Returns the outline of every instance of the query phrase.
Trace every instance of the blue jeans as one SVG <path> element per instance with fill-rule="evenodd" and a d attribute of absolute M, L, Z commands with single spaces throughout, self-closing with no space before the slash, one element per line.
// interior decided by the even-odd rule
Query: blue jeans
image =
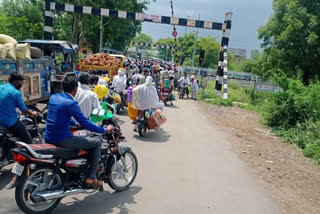
<path fill-rule="evenodd" d="M 87 178 L 94 179 L 96 179 L 97 169 L 101 152 L 101 141 L 97 139 L 92 138 L 88 138 L 80 136 L 74 136 L 66 138 L 58 143 L 55 143 L 55 145 L 62 148 L 80 150 L 85 150 L 89 152 L 89 159 L 90 157 L 89 163 L 90 165 L 88 171 Z"/>

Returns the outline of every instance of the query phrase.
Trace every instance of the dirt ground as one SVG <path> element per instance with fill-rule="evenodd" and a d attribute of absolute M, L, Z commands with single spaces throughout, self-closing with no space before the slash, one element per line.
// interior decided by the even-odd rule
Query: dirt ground
<path fill-rule="evenodd" d="M 250 170 L 277 204 L 282 208 L 283 213 L 298 214 L 306 213 L 309 214 L 320 214 L 320 167 L 313 164 L 311 159 L 305 158 L 300 150 L 297 146 L 286 143 L 281 139 L 272 135 L 268 129 L 259 123 L 260 117 L 258 113 L 245 110 L 238 107 L 221 107 L 204 103 L 200 103 L 200 109 L 208 114 L 208 118 L 216 128 L 223 130 L 232 144 L 234 152 L 238 154 L 241 159 L 245 161 Z"/>

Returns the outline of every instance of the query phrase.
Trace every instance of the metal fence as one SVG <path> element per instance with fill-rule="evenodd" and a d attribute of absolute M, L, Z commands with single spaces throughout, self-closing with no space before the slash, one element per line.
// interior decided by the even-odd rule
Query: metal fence
<path fill-rule="evenodd" d="M 235 82 L 240 85 L 246 87 L 251 87 L 255 89 L 255 91 L 259 91 L 278 92 L 282 90 L 278 85 L 269 80 L 265 80 L 261 77 L 257 75 L 249 73 L 241 72 L 229 71 L 228 74 L 228 78 L 231 82 Z M 214 69 L 200 68 L 196 67 L 184 66 L 179 66 L 178 69 L 181 75 L 185 72 L 189 74 L 195 75 L 200 80 L 202 75 L 208 75 L 210 79 L 211 80 L 215 81 L 216 74 L 216 70 Z"/>

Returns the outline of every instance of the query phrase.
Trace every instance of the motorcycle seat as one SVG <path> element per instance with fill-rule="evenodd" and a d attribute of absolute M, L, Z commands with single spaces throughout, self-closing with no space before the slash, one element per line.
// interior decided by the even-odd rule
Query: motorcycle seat
<path fill-rule="evenodd" d="M 54 146 L 56 145 L 46 143 L 44 144 L 30 144 L 29 146 L 38 153 L 40 154 L 47 155 L 53 155 L 53 158 L 58 159 L 65 159 L 76 158 L 87 154 L 87 152 L 83 150 L 66 149 L 64 148 Z"/>

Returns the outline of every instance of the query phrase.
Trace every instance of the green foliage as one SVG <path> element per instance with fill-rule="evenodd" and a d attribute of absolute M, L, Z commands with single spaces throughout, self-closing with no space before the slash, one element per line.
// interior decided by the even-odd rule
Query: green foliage
<path fill-rule="evenodd" d="M 43 39 L 44 31 L 44 0 L 3 0 L 0 9 L 0 32 L 10 35 L 18 40 L 29 39 Z M 63 40 L 68 40 L 78 44 L 82 42 L 89 44 L 94 52 L 98 51 L 99 47 L 100 17 L 92 16 L 81 14 L 75 14 L 56 12 L 54 19 L 54 39 Z M 121 50 L 125 50 L 127 46 L 136 35 L 136 33 L 141 31 L 141 22 L 127 20 L 123 20 L 109 17 L 105 17 L 104 20 L 103 43 L 107 43 L 110 48 Z M 144 12 L 151 1 L 145 0 L 118 0 L 104 1 L 82 0 L 55 0 L 59 3 L 66 3 L 91 6 L 96 7 L 106 8 L 136 12 Z"/>
<path fill-rule="evenodd" d="M 152 44 L 152 37 L 142 33 L 140 34 L 139 34 L 132 40 L 135 42 L 148 44 Z M 149 45 L 148 47 L 144 46 L 134 45 L 140 49 L 149 49 L 150 51 L 151 47 Z M 146 57 L 148 57 L 147 55 Z"/>
<path fill-rule="evenodd" d="M 218 67 L 218 63 L 220 52 L 220 43 L 213 37 L 208 36 L 206 37 L 200 37 L 196 42 L 196 34 L 193 32 L 184 35 L 177 38 L 178 50 L 178 56 L 181 65 L 188 66 L 192 66 L 199 67 L 199 60 L 200 50 L 204 50 L 205 54 L 203 62 L 201 67 L 207 68 L 211 68 L 215 69 Z M 171 50 L 167 51 L 166 49 L 160 49 L 158 57 L 162 59 L 166 59 L 171 60 L 173 51 Z M 156 42 L 156 44 L 163 45 L 173 46 L 174 42 L 173 38 L 169 38 L 165 39 L 161 39 Z M 229 53 L 228 58 L 228 69 L 237 69 L 236 65 L 233 62 L 234 56 Z M 195 46 L 195 52 L 193 60 L 192 60 L 194 49 Z"/>
<path fill-rule="evenodd" d="M 44 2 L 39 0 L 30 1 L 20 0 L 10 1 L 12 0 L 3 0 L 1 5 L 0 14 L 0 31 L 1 33 L 9 35 L 13 37 L 17 40 L 32 39 L 43 39 L 44 17 Z"/>
<path fill-rule="evenodd" d="M 159 51 L 158 58 L 165 60 L 170 61 L 172 57 L 173 56 L 172 51 L 170 48 L 166 49 L 168 48 L 162 48 L 157 51 Z M 169 38 L 165 39 L 160 39 L 155 43 L 158 45 L 164 45 L 170 47 L 173 47 L 174 43 L 174 39 L 172 38 Z"/>
<path fill-rule="evenodd" d="M 318 79 L 320 67 L 320 63 L 319 59 L 320 55 L 320 41 L 319 37 L 320 33 L 320 9 L 318 1 L 304 0 L 274 0 L 273 6 L 274 10 L 274 14 L 265 26 L 259 29 L 259 38 L 263 39 L 263 43 L 262 45 L 265 49 L 264 53 L 260 59 L 258 64 L 260 68 L 256 70 L 265 75 L 270 76 L 274 73 L 279 73 L 284 72 L 288 77 L 292 78 L 301 79 L 306 86 L 313 81 Z"/>

